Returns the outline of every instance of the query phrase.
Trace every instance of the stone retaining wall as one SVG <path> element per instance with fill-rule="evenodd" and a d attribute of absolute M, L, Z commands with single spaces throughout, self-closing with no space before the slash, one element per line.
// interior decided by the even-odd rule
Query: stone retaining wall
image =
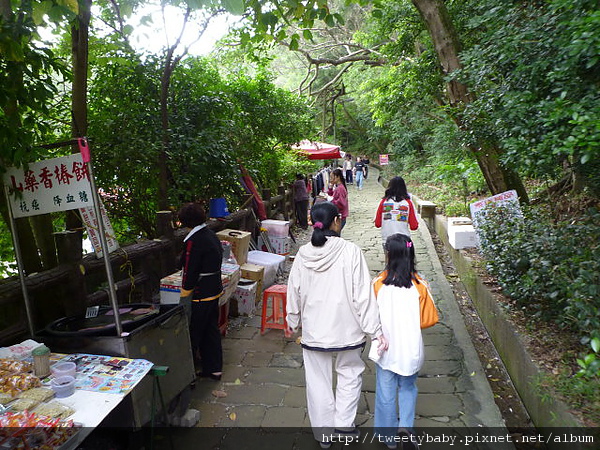
<path fill-rule="evenodd" d="M 580 427 L 584 426 L 577 418 L 568 411 L 568 407 L 543 385 L 539 384 L 545 373 L 539 368 L 532 358 L 513 324 L 497 302 L 493 294 L 478 276 L 474 261 L 463 251 L 453 249 L 448 242 L 447 221 L 446 217 L 438 214 L 427 220 L 429 227 L 435 230 L 451 256 L 458 274 L 463 284 L 470 296 L 498 352 L 504 363 L 519 394 L 534 423 L 537 428 L 556 427 L 565 427 L 565 433 L 570 428 Z M 556 445 L 549 443 L 548 448 L 564 448 L 564 444 Z M 420 210 L 419 199 L 415 198 L 415 203 Z M 584 448 L 573 444 L 571 448 Z"/>

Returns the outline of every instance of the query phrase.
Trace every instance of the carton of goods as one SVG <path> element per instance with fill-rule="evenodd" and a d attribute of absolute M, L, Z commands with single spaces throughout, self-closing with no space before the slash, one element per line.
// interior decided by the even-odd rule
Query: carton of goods
<path fill-rule="evenodd" d="M 276 254 L 283 255 L 288 255 L 290 252 L 291 241 L 289 237 L 269 236 L 269 241 L 271 244 L 272 249 Z M 258 249 L 267 253 L 268 249 L 264 242 L 263 238 L 259 235 L 258 242 Z"/>
<path fill-rule="evenodd" d="M 270 219 L 261 221 L 261 227 L 267 230 L 270 238 L 275 237 L 287 237 L 289 234 L 290 221 L 280 220 L 273 220 Z"/>
<path fill-rule="evenodd" d="M 230 229 L 225 229 L 216 233 L 218 238 L 230 242 L 232 245 L 232 250 L 238 264 L 244 264 L 247 260 L 248 253 L 251 234 L 250 232 Z"/>
<path fill-rule="evenodd" d="M 180 300 L 180 293 L 182 282 L 181 270 L 162 279 L 160 285 L 160 304 L 178 304 Z"/>
<path fill-rule="evenodd" d="M 264 274 L 265 270 L 264 266 L 256 265 L 257 264 L 246 263 L 241 266 L 241 275 L 243 278 L 257 282 L 257 286 L 255 294 L 255 304 L 258 304 L 262 297 L 263 287 Z"/>
<path fill-rule="evenodd" d="M 286 257 L 281 255 L 265 252 L 255 250 L 248 253 L 248 262 L 265 267 L 264 268 L 263 289 L 269 287 L 275 283 L 278 269 L 283 267 Z"/>
<path fill-rule="evenodd" d="M 258 282 L 241 278 L 233 295 L 232 303 L 230 311 L 231 315 L 251 315 L 255 312 L 256 300 L 256 293 Z"/>

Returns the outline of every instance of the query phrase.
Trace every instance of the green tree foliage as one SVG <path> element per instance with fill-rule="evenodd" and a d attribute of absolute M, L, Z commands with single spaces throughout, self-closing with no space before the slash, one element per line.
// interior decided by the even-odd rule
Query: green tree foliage
<path fill-rule="evenodd" d="M 251 77 L 238 74 L 223 79 L 212 60 L 201 58 L 188 58 L 174 71 L 171 88 L 168 166 L 172 177 L 169 181 L 169 203 L 175 208 L 183 202 L 226 196 L 232 208 L 241 202 L 238 163 L 242 163 L 266 186 L 277 187 L 280 178 L 290 170 L 283 163 L 281 151 L 289 152 L 289 144 L 299 140 L 311 131 L 311 122 L 305 104 L 296 97 L 274 86 L 266 73 Z M 105 199 L 112 217 L 125 222 L 120 229 L 132 238 L 140 235 L 153 236 L 158 182 L 155 160 L 160 149 L 161 130 L 158 100 L 160 63 L 157 59 L 148 58 L 143 61 L 132 54 L 127 58 L 110 58 L 95 68 L 90 91 L 90 137 L 97 159 L 98 184 L 105 190 Z"/>
<path fill-rule="evenodd" d="M 69 76 L 66 66 L 57 58 L 52 50 L 43 46 L 37 40 L 36 26 L 40 24 L 42 13 L 47 13 L 58 20 L 65 14 L 73 14 L 67 7 L 55 5 L 50 2 L 20 2 L 16 4 L 3 1 L 0 13 L 0 170 L 13 165 L 19 166 L 34 160 L 37 154 L 44 153 L 39 149 L 35 150 L 34 146 L 44 142 L 53 131 L 53 107 L 60 95 L 59 86 Z"/>
<path fill-rule="evenodd" d="M 567 165 L 572 173 L 586 177 L 585 183 L 599 194 L 600 184 L 597 174 L 600 167 L 600 44 L 600 13 L 595 2 L 587 0 L 553 0 L 545 3 L 498 2 L 488 1 L 479 2 L 467 26 L 471 33 L 477 37 L 477 42 L 462 53 L 464 68 L 461 76 L 477 93 L 477 99 L 468 106 L 466 113 L 472 128 L 477 135 L 494 137 L 503 143 L 507 163 L 534 177 L 552 179 L 562 176 Z"/>

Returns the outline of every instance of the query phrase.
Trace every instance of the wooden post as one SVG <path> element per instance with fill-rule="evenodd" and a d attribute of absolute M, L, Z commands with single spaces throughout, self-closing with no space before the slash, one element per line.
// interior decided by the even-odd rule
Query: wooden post
<path fill-rule="evenodd" d="M 240 225 L 240 229 L 247 231 L 251 231 L 250 225 L 250 220 L 251 214 L 252 204 L 251 204 L 253 196 L 250 194 L 246 194 L 243 198 L 243 203 L 246 213 L 241 221 Z"/>
<path fill-rule="evenodd" d="M 297 224 L 297 221 L 295 204 L 294 200 L 295 196 L 295 189 L 293 184 L 291 184 L 288 193 L 288 199 L 290 203 L 290 208 L 291 212 L 290 214 L 291 220 L 291 224 L 289 225 Z"/>
<path fill-rule="evenodd" d="M 172 239 L 174 235 L 173 220 L 173 213 L 167 210 L 165 211 L 157 211 L 157 237 L 165 239 Z"/>
<path fill-rule="evenodd" d="M 59 264 L 70 264 L 75 263 L 81 260 L 83 255 L 82 246 L 82 240 L 81 231 L 75 231 L 69 230 L 67 231 L 53 233 L 53 234 L 58 255 L 58 260 Z"/>
<path fill-rule="evenodd" d="M 289 220 L 289 212 L 287 207 L 287 203 L 286 192 L 285 186 L 281 185 L 278 188 L 278 193 L 281 197 L 280 203 L 279 204 L 279 208 L 282 212 L 285 220 Z"/>
<path fill-rule="evenodd" d="M 68 230 L 66 231 L 53 233 L 54 238 L 57 251 L 58 264 L 71 266 L 70 274 L 68 283 L 56 287 L 61 290 L 62 303 L 64 310 L 66 316 L 82 315 L 87 307 L 86 300 L 85 271 L 81 263 L 83 255 L 82 244 L 82 231 L 77 231 Z"/>
<path fill-rule="evenodd" d="M 271 218 L 272 217 L 272 213 L 271 196 L 271 190 L 269 189 L 262 189 L 262 198 L 265 205 L 266 212 L 267 218 Z"/>

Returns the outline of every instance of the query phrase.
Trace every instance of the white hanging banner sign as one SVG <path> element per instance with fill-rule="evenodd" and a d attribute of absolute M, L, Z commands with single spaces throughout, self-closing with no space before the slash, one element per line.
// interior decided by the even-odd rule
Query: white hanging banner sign
<path fill-rule="evenodd" d="M 46 160 L 29 164 L 27 169 L 11 167 L 4 175 L 4 184 L 9 189 L 12 214 L 16 218 L 65 211 L 80 208 L 93 206 L 93 202 L 88 169 L 82 158 L 81 153 L 76 153 L 68 156 Z"/>
<path fill-rule="evenodd" d="M 484 208 L 490 205 L 501 206 L 509 206 L 515 209 L 518 214 L 521 214 L 519 202 L 518 197 L 516 190 L 510 190 L 476 202 L 470 204 L 470 208 L 471 216 L 474 220 L 477 217 L 479 212 Z"/>
<path fill-rule="evenodd" d="M 85 224 L 88 235 L 94 249 L 97 258 L 102 258 L 103 254 L 102 247 L 98 230 L 98 223 L 93 206 L 78 209 L 81 214 L 82 220 Z M 120 247 L 115 237 L 115 234 L 103 204 L 100 199 L 100 207 L 109 254 Z"/>
<path fill-rule="evenodd" d="M 380 154 L 379 157 L 379 165 L 383 166 L 384 165 L 388 165 L 389 163 L 389 155 L 387 154 Z"/>

